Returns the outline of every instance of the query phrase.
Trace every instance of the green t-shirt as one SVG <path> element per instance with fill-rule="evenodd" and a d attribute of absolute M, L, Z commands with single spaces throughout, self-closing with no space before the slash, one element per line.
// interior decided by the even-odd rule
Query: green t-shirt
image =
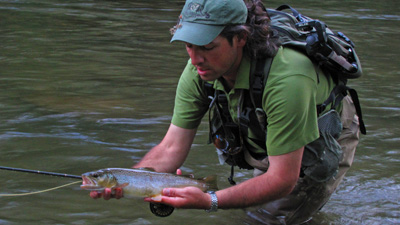
<path fill-rule="evenodd" d="M 319 70 L 315 71 L 316 67 L 307 56 L 293 49 L 281 47 L 279 50 L 272 63 L 269 75 L 263 94 L 262 101 L 262 106 L 267 116 L 267 129 L 266 146 L 268 155 L 278 155 L 288 153 L 298 149 L 319 137 L 317 118 L 316 105 L 321 103 L 326 100 L 334 86 L 332 79 L 326 76 Z M 177 89 L 172 124 L 182 128 L 191 129 L 197 128 L 205 114 L 207 113 L 209 101 L 203 87 L 203 83 L 190 59 L 180 78 Z M 215 89 L 224 91 L 228 99 L 229 110 L 233 120 L 237 122 L 237 105 L 240 94 L 239 89 L 249 89 L 250 85 L 249 81 L 250 65 L 249 59 L 243 57 L 238 73 L 234 88 L 226 92 L 222 83 L 218 80 L 212 82 Z M 248 136 L 252 136 L 251 131 Z"/>

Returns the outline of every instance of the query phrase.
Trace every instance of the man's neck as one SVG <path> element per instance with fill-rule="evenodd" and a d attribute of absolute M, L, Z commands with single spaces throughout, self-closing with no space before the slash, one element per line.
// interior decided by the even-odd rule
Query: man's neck
<path fill-rule="evenodd" d="M 242 59 L 242 55 L 241 53 L 237 60 L 232 66 L 228 73 L 225 76 L 224 74 L 221 78 L 225 81 L 221 83 L 223 83 L 225 87 L 225 89 L 229 89 L 229 90 L 233 89 L 234 86 L 238 75 L 238 71 L 241 64 Z"/>

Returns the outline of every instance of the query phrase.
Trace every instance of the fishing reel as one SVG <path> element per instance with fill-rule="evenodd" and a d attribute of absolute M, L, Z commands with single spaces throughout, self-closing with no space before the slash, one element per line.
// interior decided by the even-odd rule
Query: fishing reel
<path fill-rule="evenodd" d="M 164 204 L 150 203 L 150 209 L 153 214 L 160 217 L 166 217 L 170 215 L 171 215 L 175 208 L 171 206 L 166 205 Z"/>

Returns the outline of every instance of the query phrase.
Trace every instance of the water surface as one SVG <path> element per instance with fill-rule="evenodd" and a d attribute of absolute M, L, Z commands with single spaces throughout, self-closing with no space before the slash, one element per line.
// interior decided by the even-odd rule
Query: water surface
<path fill-rule="evenodd" d="M 175 24 L 184 2 L 176 0 L 170 1 L 154 0 L 136 1 L 78 0 L 67 1 L 55 0 L 0 0 L 0 165 L 75 174 L 108 167 L 131 167 L 152 147 L 159 143 L 169 125 L 172 113 L 176 84 L 187 58 L 183 45 L 178 43 L 170 44 L 169 28 Z M 288 2 L 305 14 L 323 20 L 333 29 L 339 29 L 352 39 L 361 58 L 365 74 L 362 78 L 350 81 L 350 85 L 358 90 L 369 135 L 362 137 L 353 166 L 337 191 L 311 224 L 400 224 L 400 218 L 400 170 L 400 130 L 398 126 L 400 119 L 399 93 L 400 72 L 398 52 L 400 45 L 400 24 L 399 3 L 395 1 L 352 1 L 345 4 L 341 1 L 292 0 Z M 240 210 L 221 210 L 217 213 L 208 214 L 201 210 L 176 210 L 169 218 L 158 218 L 151 214 L 146 202 L 125 199 L 107 201 L 90 199 L 87 192 L 75 185 L 54 191 L 32 196 L 0 198 L 0 224 L 242 224 L 244 213 Z M 183 168 L 185 173 L 194 173 L 199 177 L 214 174 L 218 175 L 219 187 L 228 187 L 229 167 L 219 165 L 212 145 L 206 145 L 208 128 L 205 120 L 201 125 L 190 155 Z M 74 181 L 70 179 L 0 171 L 0 193 L 23 193 L 41 190 Z M 251 171 L 237 170 L 236 180 L 241 181 L 250 177 Z M 281 1 L 268 1 L 267 7 L 277 7 Z"/>

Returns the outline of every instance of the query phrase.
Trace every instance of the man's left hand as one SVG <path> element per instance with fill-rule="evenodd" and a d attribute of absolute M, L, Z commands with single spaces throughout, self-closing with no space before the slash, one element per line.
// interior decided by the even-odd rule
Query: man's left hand
<path fill-rule="evenodd" d="M 179 208 L 202 209 L 209 209 L 211 206 L 211 198 L 209 194 L 204 192 L 196 187 L 187 187 L 183 188 L 167 188 L 163 189 L 161 201 L 155 201 L 150 198 L 143 199 L 148 202 L 167 204 L 175 208 Z"/>

